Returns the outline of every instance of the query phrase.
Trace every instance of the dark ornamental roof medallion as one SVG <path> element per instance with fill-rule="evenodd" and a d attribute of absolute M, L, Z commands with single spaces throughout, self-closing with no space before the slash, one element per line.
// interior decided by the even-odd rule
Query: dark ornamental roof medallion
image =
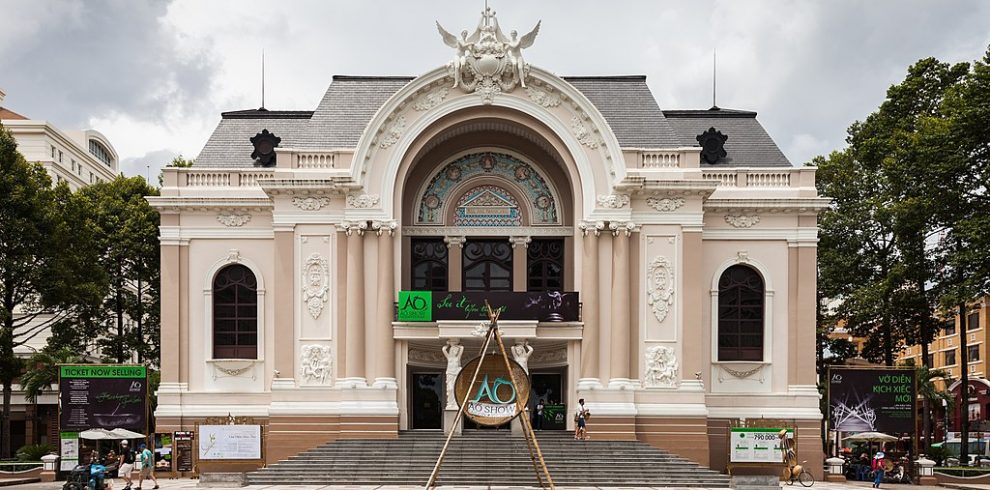
<path fill-rule="evenodd" d="M 265 167 L 270 167 L 275 165 L 275 148 L 281 143 L 281 138 L 271 133 L 266 128 L 249 140 L 255 148 L 250 157 L 255 160 L 257 165 Z"/>
<path fill-rule="evenodd" d="M 701 159 L 706 163 L 711 164 L 715 164 L 721 159 L 726 157 L 727 153 L 724 148 L 724 144 L 728 137 L 715 129 L 714 127 L 710 127 L 707 131 L 697 136 L 696 138 L 702 148 L 701 153 Z"/>

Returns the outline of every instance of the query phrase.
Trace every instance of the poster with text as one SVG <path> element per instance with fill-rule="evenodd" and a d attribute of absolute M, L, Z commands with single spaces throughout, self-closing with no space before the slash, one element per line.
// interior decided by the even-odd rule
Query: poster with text
<path fill-rule="evenodd" d="M 846 432 L 862 432 L 873 431 L 893 434 L 914 432 L 914 420 L 916 393 L 914 369 L 888 369 L 831 367 L 829 371 L 829 385 L 828 400 L 830 429 Z"/>
<path fill-rule="evenodd" d="M 780 447 L 780 440 L 779 433 L 782 428 L 730 428 L 730 463 L 782 463 L 783 459 Z M 793 439 L 794 435 L 793 429 L 788 429 L 788 438 Z"/>
<path fill-rule="evenodd" d="M 141 433 L 147 432 L 147 370 L 145 366 L 131 365 L 60 365 L 59 370 L 59 426 L 62 431 L 83 431 L 96 428 L 111 430 L 117 428 L 122 428 Z"/>
<path fill-rule="evenodd" d="M 260 460 L 262 444 L 260 425 L 200 425 L 198 428 L 199 460 Z"/>

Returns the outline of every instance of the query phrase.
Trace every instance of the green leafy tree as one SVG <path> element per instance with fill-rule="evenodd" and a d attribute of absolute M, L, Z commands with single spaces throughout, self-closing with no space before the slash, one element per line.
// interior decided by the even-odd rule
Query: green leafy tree
<path fill-rule="evenodd" d="M 10 411 L 13 381 L 21 374 L 22 361 L 13 353 L 15 348 L 26 343 L 49 330 L 73 323 L 76 318 L 89 316 L 98 300 L 98 291 L 102 288 L 103 272 L 94 267 L 95 261 L 90 243 L 91 231 L 86 220 L 79 218 L 73 206 L 72 195 L 64 184 L 52 189 L 50 177 L 40 164 L 27 162 L 19 152 L 13 136 L 0 124 L 0 383 L 2 387 L 2 412 L 0 416 L 0 457 L 11 458 Z"/>
<path fill-rule="evenodd" d="M 20 383 L 25 394 L 25 398 L 32 403 L 36 403 L 38 397 L 59 382 L 59 364 L 77 364 L 85 362 L 85 358 L 67 347 L 57 348 L 47 347 L 37 352 L 24 362 L 26 368 L 20 378 Z"/>
<path fill-rule="evenodd" d="M 146 200 L 146 196 L 157 194 L 157 190 L 149 186 L 143 178 L 118 176 L 115 180 L 90 185 L 78 191 L 78 200 L 89 215 L 94 227 L 99 254 L 98 263 L 109 279 L 102 310 L 94 320 L 97 327 L 96 341 L 106 361 L 122 363 L 132 358 L 132 353 L 136 354 L 138 362 L 147 362 L 157 365 L 159 353 L 158 325 L 159 257 L 158 234 L 159 216 Z"/>
<path fill-rule="evenodd" d="M 166 167 L 187 168 L 193 166 L 193 160 L 186 159 L 180 154 L 175 157 L 171 162 L 166 165 Z M 164 182 L 164 176 L 160 171 L 158 178 L 158 185 L 162 186 Z"/>

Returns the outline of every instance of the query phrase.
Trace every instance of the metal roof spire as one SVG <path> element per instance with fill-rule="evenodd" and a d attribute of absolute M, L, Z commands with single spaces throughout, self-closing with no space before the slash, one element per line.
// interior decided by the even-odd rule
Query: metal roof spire
<path fill-rule="evenodd" d="M 712 90 L 712 106 L 709 110 L 717 110 L 721 109 L 717 106 L 716 100 L 717 80 L 717 48 L 713 48 L 713 67 Z"/>

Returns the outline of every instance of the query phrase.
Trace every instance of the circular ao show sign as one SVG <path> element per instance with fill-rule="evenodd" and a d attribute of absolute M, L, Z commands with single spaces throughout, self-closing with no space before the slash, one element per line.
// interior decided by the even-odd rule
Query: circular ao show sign
<path fill-rule="evenodd" d="M 468 402 L 465 411 L 466 416 L 479 425 L 494 426 L 503 424 L 519 415 L 519 406 L 525 407 L 528 403 L 530 392 L 530 381 L 524 369 L 514 361 L 509 361 L 518 384 L 518 391 L 513 387 L 512 380 L 501 354 L 488 354 L 469 361 L 460 371 L 455 382 L 455 397 L 459 404 L 467 398 Z M 475 383 L 471 386 L 471 379 L 479 362 L 481 366 Z"/>

